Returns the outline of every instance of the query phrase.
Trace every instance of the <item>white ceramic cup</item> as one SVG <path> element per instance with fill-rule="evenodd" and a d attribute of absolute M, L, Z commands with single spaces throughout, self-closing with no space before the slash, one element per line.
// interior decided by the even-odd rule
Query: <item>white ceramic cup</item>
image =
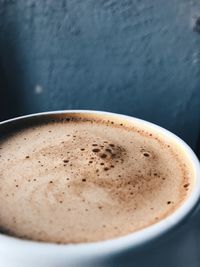
<path fill-rule="evenodd" d="M 164 219 L 153 225 L 131 234 L 111 240 L 91 243 L 61 245 L 24 240 L 0 234 L 0 267 L 112 267 L 124 267 L 129 266 L 140 267 L 144 267 L 148 266 L 153 267 L 200 267 L 200 248 L 198 242 L 200 221 L 198 217 L 198 203 L 200 195 L 200 167 L 198 159 L 188 145 L 178 137 L 172 133 L 154 124 L 142 120 L 127 116 L 105 112 L 81 110 L 69 110 L 65 111 L 48 112 L 30 115 L 8 120 L 0 123 L 0 135 L 5 128 L 34 119 L 58 115 L 63 116 L 68 113 L 93 113 L 100 116 L 107 116 L 115 118 L 144 126 L 163 136 L 167 139 L 171 140 L 181 147 L 183 152 L 191 162 L 195 175 L 195 185 L 191 194 L 185 202 L 172 214 Z"/>

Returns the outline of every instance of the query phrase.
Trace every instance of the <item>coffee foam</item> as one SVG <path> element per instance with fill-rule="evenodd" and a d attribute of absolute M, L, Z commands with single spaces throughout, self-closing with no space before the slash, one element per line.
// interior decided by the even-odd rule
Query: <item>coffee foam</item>
<path fill-rule="evenodd" d="M 0 216 L 0 229 L 8 234 L 23 238 L 47 242 L 70 243 L 90 242 L 108 239 L 128 234 L 158 222 L 170 214 L 184 202 L 191 190 L 192 180 L 192 175 L 187 161 L 182 158 L 181 153 L 175 145 L 166 140 L 161 136 L 157 136 L 151 131 L 131 124 L 125 125 L 112 121 L 96 119 L 88 116 L 88 118 L 71 118 L 59 121 L 38 124 L 18 131 L 0 140 L 0 201 L 1 205 Z"/>

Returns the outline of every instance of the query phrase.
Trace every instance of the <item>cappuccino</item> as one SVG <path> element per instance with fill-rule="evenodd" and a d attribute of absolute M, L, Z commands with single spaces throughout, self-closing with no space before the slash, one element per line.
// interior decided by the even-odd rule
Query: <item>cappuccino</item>
<path fill-rule="evenodd" d="M 119 120 L 106 115 L 78 114 L 67 114 L 54 118 L 50 117 L 39 121 L 27 124 L 7 130 L 0 138 L 0 231 L 20 238 L 46 242 L 65 243 L 76 243 L 100 241 L 114 238 L 132 233 L 156 223 L 173 213 L 187 198 L 192 190 L 194 174 L 187 158 L 175 143 L 150 128 L 146 128 L 138 123 Z"/>

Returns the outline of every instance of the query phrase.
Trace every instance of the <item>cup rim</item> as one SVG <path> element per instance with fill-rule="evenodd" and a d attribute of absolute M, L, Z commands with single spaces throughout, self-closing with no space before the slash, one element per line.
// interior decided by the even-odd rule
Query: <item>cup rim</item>
<path fill-rule="evenodd" d="M 140 123 L 142 126 L 146 126 L 154 130 L 158 133 L 162 133 L 164 136 L 168 137 L 184 149 L 188 156 L 190 158 L 196 173 L 195 178 L 195 185 L 188 199 L 170 215 L 156 223 L 137 231 L 124 236 L 112 239 L 88 243 L 68 244 L 61 244 L 41 242 L 21 239 L 0 233 L 0 250 L 5 251 L 9 246 L 9 250 L 22 251 L 25 253 L 33 252 L 37 254 L 56 255 L 68 255 L 77 257 L 77 255 L 83 255 L 81 256 L 92 255 L 93 258 L 97 255 L 106 255 L 119 252 L 128 249 L 134 249 L 151 241 L 156 239 L 183 222 L 196 206 L 200 197 L 200 165 L 196 155 L 188 145 L 180 138 L 176 135 L 160 126 L 142 119 L 116 113 L 92 110 L 59 110 L 57 111 L 41 112 L 14 118 L 0 122 L 0 126 L 15 121 L 19 121 L 23 119 L 48 115 L 74 113 L 79 113 L 99 115 L 108 115 L 117 118 L 123 119 L 127 121 Z"/>

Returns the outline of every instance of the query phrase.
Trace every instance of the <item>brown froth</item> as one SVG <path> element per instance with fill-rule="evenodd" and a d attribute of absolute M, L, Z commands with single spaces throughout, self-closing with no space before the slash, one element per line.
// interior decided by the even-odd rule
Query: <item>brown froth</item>
<path fill-rule="evenodd" d="M 9 234 L 23 238 L 47 242 L 70 243 L 90 242 L 108 239 L 128 234 L 157 222 L 170 214 L 184 202 L 191 190 L 193 174 L 186 159 L 182 156 L 181 152 L 175 144 L 147 129 L 131 124 L 96 118 L 88 115 L 80 118 L 76 116 L 25 127 L 0 139 L 0 229 Z"/>

